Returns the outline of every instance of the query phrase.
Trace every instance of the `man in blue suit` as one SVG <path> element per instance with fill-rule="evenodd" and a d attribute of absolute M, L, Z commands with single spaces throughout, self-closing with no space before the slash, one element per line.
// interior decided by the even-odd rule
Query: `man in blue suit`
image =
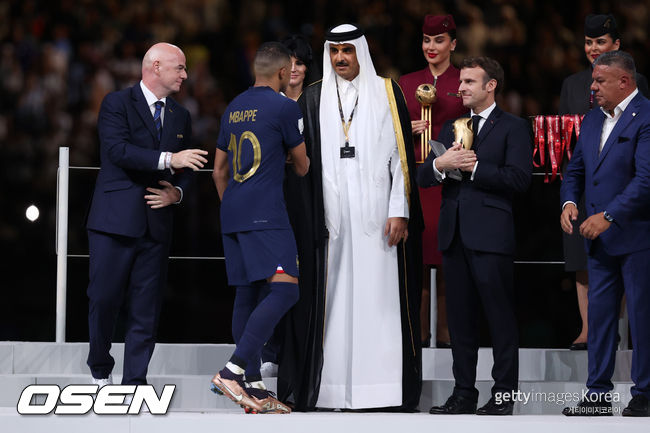
<path fill-rule="evenodd" d="M 465 59 L 461 67 L 459 91 L 465 107 L 470 108 L 472 119 L 460 118 L 464 124 L 472 123 L 473 145 L 467 150 L 470 137 L 455 140 L 452 122 L 447 122 L 438 138 L 448 149 L 438 158 L 432 152 L 418 171 L 418 185 L 425 187 L 442 183 L 442 200 L 439 224 L 439 247 L 443 254 L 447 295 L 447 306 L 455 382 L 454 392 L 444 405 L 431 407 L 430 414 L 445 414 L 511 415 L 513 411 L 513 393 L 518 388 L 518 338 L 515 308 L 513 258 L 515 250 L 515 239 L 512 206 L 513 194 L 527 190 L 532 177 L 532 136 L 527 122 L 501 110 L 495 103 L 495 95 L 503 85 L 503 70 L 496 61 L 483 57 Z M 490 400 L 477 411 L 478 391 L 475 386 L 479 341 L 478 319 L 481 302 L 489 324 L 493 343 L 494 366 L 492 373 L 495 382 Z M 458 178 L 452 178 L 451 172 L 458 169 L 462 175 Z"/>
<path fill-rule="evenodd" d="M 570 234 L 576 229 L 586 239 L 590 288 L 588 294 L 588 394 L 577 406 L 563 409 L 565 415 L 612 415 L 611 396 L 616 347 L 617 321 L 623 291 L 627 297 L 633 351 L 631 377 L 635 385 L 631 389 L 632 399 L 623 412 L 623 416 L 650 416 L 648 401 L 650 397 L 650 102 L 637 90 L 634 61 L 629 54 L 618 50 L 599 55 L 594 64 L 591 89 L 600 108 L 593 109 L 584 118 L 579 139 L 562 184 L 561 195 L 563 206 L 561 217 L 562 230 Z M 573 226 L 578 217 L 577 202 L 584 191 L 588 218 L 578 227 Z"/>
<path fill-rule="evenodd" d="M 89 336 L 90 348 L 87 362 L 92 374 L 93 382 L 101 386 L 111 383 L 114 360 L 109 353 L 116 321 L 121 305 L 126 302 L 127 316 L 122 384 L 145 384 L 149 360 L 153 352 L 163 290 L 166 279 L 168 255 L 172 230 L 172 205 L 181 202 L 183 189 L 192 173 L 182 168 L 197 170 L 206 163 L 206 151 L 188 148 L 191 131 L 190 113 L 168 96 L 178 91 L 187 77 L 185 56 L 177 46 L 160 42 L 149 49 L 142 62 L 142 80 L 133 87 L 108 94 L 103 100 L 98 119 L 101 167 L 97 179 L 87 223 L 90 256 L 89 269 Z"/>

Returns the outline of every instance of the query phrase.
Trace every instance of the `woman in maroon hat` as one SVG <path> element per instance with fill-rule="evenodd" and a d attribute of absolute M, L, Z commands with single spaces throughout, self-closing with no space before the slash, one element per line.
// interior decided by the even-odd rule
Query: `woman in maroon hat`
<path fill-rule="evenodd" d="M 462 100 L 456 96 L 458 90 L 460 71 L 451 64 L 451 52 L 456 48 L 456 27 L 452 15 L 427 15 L 422 26 L 422 49 L 427 65 L 424 69 L 402 76 L 399 83 L 404 93 L 410 115 L 415 144 L 415 156 L 418 163 L 425 161 L 429 149 L 427 145 L 420 147 L 421 134 L 427 127 L 431 128 L 431 137 L 436 139 L 445 121 L 457 118 L 468 111 L 462 104 Z M 436 276 L 438 314 L 436 342 L 438 347 L 449 347 L 449 335 L 447 327 L 445 303 L 445 292 L 441 269 L 442 258 L 438 248 L 438 222 L 441 199 L 441 188 L 438 186 L 419 190 L 426 228 L 423 233 L 423 259 L 424 267 L 421 315 L 421 325 L 423 345 L 428 346 L 427 342 L 429 333 L 430 271 L 433 266 L 437 269 Z M 436 99 L 431 108 L 431 124 L 421 118 L 421 105 L 415 97 L 418 86 L 426 83 L 432 84 L 436 89 Z"/>

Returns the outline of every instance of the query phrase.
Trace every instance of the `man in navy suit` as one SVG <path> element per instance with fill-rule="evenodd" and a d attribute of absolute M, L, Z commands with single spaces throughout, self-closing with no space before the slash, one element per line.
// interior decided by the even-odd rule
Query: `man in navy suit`
<path fill-rule="evenodd" d="M 637 90 L 634 61 L 629 54 L 619 51 L 613 51 L 600 55 L 594 63 L 591 89 L 600 108 L 593 109 L 584 117 L 580 136 L 561 187 L 563 210 L 561 216 L 561 228 L 570 235 L 576 229 L 586 240 L 590 286 L 588 294 L 588 395 L 575 407 L 568 407 L 562 412 L 566 415 L 612 415 L 612 377 L 615 361 L 618 313 L 623 292 L 626 293 L 633 348 L 631 377 L 635 385 L 631 388 L 632 399 L 623 412 L 623 416 L 650 416 L 648 401 L 650 397 L 650 102 Z M 578 217 L 577 201 L 585 193 L 587 219 L 578 227 L 573 226 Z"/>
<path fill-rule="evenodd" d="M 532 177 L 532 136 L 527 122 L 501 110 L 495 104 L 495 95 L 503 85 L 503 70 L 497 62 L 486 57 L 466 58 L 461 67 L 459 92 L 462 97 L 464 106 L 471 109 L 473 142 L 470 150 L 454 139 L 453 122 L 446 122 L 438 139 L 448 148 L 439 158 L 432 152 L 418 171 L 418 183 L 422 188 L 442 183 L 442 200 L 439 224 L 439 247 L 442 252 L 447 292 L 447 307 L 452 350 L 455 385 L 453 393 L 444 405 L 431 407 L 430 414 L 450 414 L 511 415 L 513 410 L 512 397 L 518 386 L 518 337 L 514 303 L 513 257 L 515 250 L 514 221 L 512 211 L 513 194 L 527 190 Z M 478 391 L 475 386 L 479 341 L 478 319 L 481 302 L 488 321 L 493 343 L 494 366 L 491 374 L 495 381 L 489 401 L 477 411 Z M 457 168 L 463 176 L 460 180 L 451 177 L 450 173 Z"/>
<path fill-rule="evenodd" d="M 168 96 L 179 91 L 181 84 L 187 77 L 185 56 L 177 46 L 160 42 L 149 49 L 142 62 L 142 80 L 133 87 L 108 94 L 103 100 L 98 119 L 101 167 L 97 179 L 87 223 L 90 256 L 88 296 L 89 300 L 89 336 L 90 348 L 87 362 L 92 374 L 93 382 L 101 386 L 111 383 L 114 360 L 109 353 L 116 321 L 121 306 L 126 300 L 127 316 L 122 384 L 145 384 L 149 360 L 153 352 L 163 289 L 166 280 L 168 255 L 172 230 L 172 205 L 181 202 L 183 186 L 187 185 L 192 172 L 182 168 L 197 170 L 206 163 L 206 151 L 188 148 L 191 131 L 190 113 Z"/>

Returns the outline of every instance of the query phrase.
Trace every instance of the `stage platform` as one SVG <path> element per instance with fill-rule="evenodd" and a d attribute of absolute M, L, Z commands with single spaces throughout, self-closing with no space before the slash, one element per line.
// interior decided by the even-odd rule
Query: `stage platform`
<path fill-rule="evenodd" d="M 85 363 L 88 350 L 87 343 L 0 342 L 0 422 L 2 432 L 67 432 L 78 431 L 161 432 L 185 430 L 189 432 L 233 430 L 238 431 L 319 432 L 368 431 L 377 432 L 403 430 L 416 431 L 453 431 L 546 432 L 604 431 L 618 426 L 631 431 L 650 431 L 650 421 L 646 418 L 640 421 L 621 417 L 577 419 L 559 415 L 563 407 L 576 404 L 565 393 L 580 394 L 584 388 L 587 372 L 587 353 L 556 349 L 520 349 L 520 391 L 527 394 L 531 400 L 515 404 L 515 417 L 433 416 L 426 413 L 431 405 L 444 403 L 453 387 L 451 350 L 447 349 L 423 349 L 423 389 L 419 414 L 342 413 L 338 412 L 296 413 L 288 416 L 245 415 L 226 398 L 217 396 L 209 390 L 211 376 L 225 364 L 235 347 L 229 345 L 157 344 L 150 366 L 149 381 L 160 393 L 164 384 L 177 385 L 168 416 L 144 414 L 137 416 L 20 416 L 15 410 L 22 389 L 31 384 L 55 384 L 61 386 L 89 383 L 89 370 Z M 629 400 L 631 351 L 618 351 L 615 375 L 615 391 L 621 400 L 613 404 L 617 416 Z M 480 348 L 477 372 L 477 387 L 480 392 L 479 405 L 484 403 L 490 396 L 492 359 L 491 348 Z M 115 344 L 112 353 L 116 361 L 114 376 L 117 384 L 121 380 L 123 344 Z M 276 386 L 275 377 L 264 380 L 272 390 Z M 564 395 L 563 402 L 556 401 Z"/>
<path fill-rule="evenodd" d="M 226 432 L 249 433 L 393 433 L 397 432 L 412 433 L 577 433 L 583 432 L 596 433 L 611 433 L 619 430 L 628 433 L 647 433 L 650 424 L 647 418 L 626 418 L 620 417 L 594 418 L 570 418 L 559 415 L 522 415 L 505 417 L 466 415 L 451 416 L 431 415 L 427 413 L 407 414 L 363 413 L 293 413 L 289 415 L 247 415 L 235 410 L 219 410 L 200 412 L 172 412 L 164 416 L 145 414 L 134 416 L 103 416 L 91 415 L 74 417 L 70 416 L 21 416 L 10 408 L 0 408 L 0 421 L 3 432 L 20 433 L 74 433 L 78 432 L 107 433 L 204 433 Z"/>

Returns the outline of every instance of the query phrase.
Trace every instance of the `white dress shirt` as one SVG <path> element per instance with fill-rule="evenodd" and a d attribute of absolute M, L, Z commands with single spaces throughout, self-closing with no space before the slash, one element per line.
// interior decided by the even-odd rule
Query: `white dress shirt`
<path fill-rule="evenodd" d="M 166 97 L 159 99 L 151 92 L 141 80 L 140 82 L 140 86 L 143 93 L 146 101 L 150 109 L 152 117 L 154 116 L 155 112 L 155 103 L 160 100 L 166 105 Z M 171 152 L 161 152 L 159 159 L 158 166 L 158 170 L 162 170 L 172 167 L 166 166 L 167 154 Z M 165 110 L 163 105 L 160 116 L 161 124 L 162 126 L 164 123 L 164 116 Z"/>
<path fill-rule="evenodd" d="M 601 152 L 608 138 L 622 114 L 627 107 L 631 101 L 638 93 L 638 89 L 635 89 L 631 94 L 620 102 L 614 109 L 614 114 L 613 116 L 606 110 L 600 107 L 601 111 L 605 114 L 605 118 L 601 134 L 601 138 L 599 148 L 599 153 Z"/>

